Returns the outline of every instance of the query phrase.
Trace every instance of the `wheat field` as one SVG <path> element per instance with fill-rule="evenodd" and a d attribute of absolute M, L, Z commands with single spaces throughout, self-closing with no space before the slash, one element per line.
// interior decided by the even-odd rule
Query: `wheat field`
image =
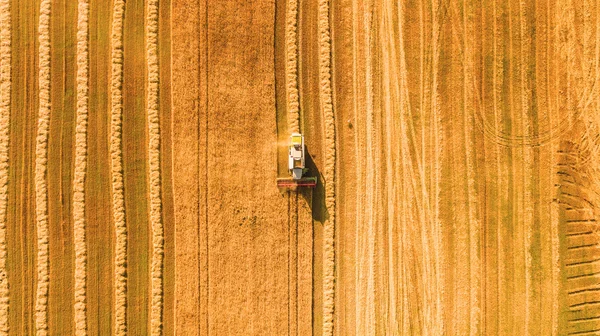
<path fill-rule="evenodd" d="M 600 91 L 600 4 L 598 0 L 222 0 L 0 0 L 0 335 L 600 335 Z M 315 189 L 278 190 L 275 179 L 288 176 L 288 138 L 295 131 L 305 135 L 308 173 L 319 178 Z"/>

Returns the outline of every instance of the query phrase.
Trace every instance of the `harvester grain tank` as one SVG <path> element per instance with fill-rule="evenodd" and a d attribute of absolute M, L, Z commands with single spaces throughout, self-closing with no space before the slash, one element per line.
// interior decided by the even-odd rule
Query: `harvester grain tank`
<path fill-rule="evenodd" d="M 300 186 L 315 187 L 317 183 L 317 178 L 304 176 L 309 171 L 305 166 L 305 148 L 303 135 L 299 133 L 294 133 L 290 136 L 290 140 L 288 156 L 288 166 L 290 177 L 277 179 L 277 184 L 279 188 L 290 188 L 292 189 Z"/>

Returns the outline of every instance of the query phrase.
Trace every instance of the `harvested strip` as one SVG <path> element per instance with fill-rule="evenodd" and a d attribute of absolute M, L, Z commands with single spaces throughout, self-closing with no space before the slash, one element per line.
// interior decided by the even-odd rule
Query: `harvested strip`
<path fill-rule="evenodd" d="M 286 40 L 286 85 L 287 101 L 288 123 L 288 131 L 292 133 L 300 131 L 299 122 L 299 103 L 298 80 L 298 57 L 297 34 L 298 12 L 298 0 L 288 0 L 286 10 L 286 24 L 285 28 Z"/>
<path fill-rule="evenodd" d="M 323 335 L 333 335 L 335 294 L 335 252 L 334 248 L 335 230 L 335 170 L 336 154 L 335 131 L 335 119 L 333 110 L 331 78 L 331 45 L 329 11 L 329 0 L 319 0 L 318 17 L 319 61 L 320 103 L 325 122 L 325 165 L 324 169 L 325 191 L 325 203 L 328 216 L 324 223 L 323 299 Z"/>
<path fill-rule="evenodd" d="M 150 0 L 147 6 L 146 28 L 147 72 L 148 79 L 147 88 L 147 110 L 149 142 L 148 146 L 149 168 L 150 220 L 152 230 L 152 255 L 151 278 L 151 335 L 162 335 L 163 286 L 162 276 L 164 253 L 164 230 L 162 221 L 160 165 L 160 140 L 159 107 L 158 99 L 159 93 L 158 37 L 158 0 Z"/>
<path fill-rule="evenodd" d="M 89 83 L 88 74 L 89 70 L 88 49 L 88 39 L 89 5 L 88 0 L 79 0 L 78 5 L 77 48 L 77 102 L 75 148 L 75 160 L 73 190 L 74 194 L 73 203 L 74 225 L 75 263 L 75 281 L 74 285 L 75 297 L 74 313 L 75 317 L 75 332 L 78 336 L 87 334 L 86 301 L 87 250 L 85 228 L 85 181 L 87 165 L 87 131 L 88 117 Z"/>
<path fill-rule="evenodd" d="M 42 0 L 40 5 L 39 28 L 38 26 L 39 40 L 39 100 L 38 123 L 36 142 L 36 161 L 35 174 L 36 208 L 37 262 L 36 311 L 35 317 L 36 331 L 37 336 L 48 334 L 48 321 L 47 312 L 48 308 L 49 268 L 49 239 L 48 216 L 48 201 L 46 176 L 47 172 L 48 144 L 48 135 L 51 104 L 50 99 L 50 22 L 51 0 Z"/>
<path fill-rule="evenodd" d="M 9 330 L 8 314 L 9 308 L 9 287 L 6 269 L 7 254 L 6 237 L 7 215 L 8 190 L 9 132 L 11 92 L 11 31 L 10 0 L 1 0 L 0 3 L 0 335 L 7 335 Z"/>
<path fill-rule="evenodd" d="M 113 11 L 111 50 L 112 63 L 111 92 L 111 138 L 110 142 L 111 162 L 112 196 L 112 213 L 116 236 L 115 249 L 114 281 L 115 299 L 114 314 L 115 318 L 114 327 L 114 335 L 125 335 L 127 330 L 126 321 L 127 287 L 126 269 L 127 255 L 127 230 L 125 218 L 123 176 L 122 137 L 123 99 L 122 85 L 123 81 L 123 23 L 125 4 L 124 0 L 114 0 Z"/>

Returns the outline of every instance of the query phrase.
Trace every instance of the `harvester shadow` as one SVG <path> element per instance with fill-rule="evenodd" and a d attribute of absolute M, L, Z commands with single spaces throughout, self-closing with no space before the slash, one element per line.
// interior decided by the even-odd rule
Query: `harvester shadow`
<path fill-rule="evenodd" d="M 306 156 L 305 161 L 305 165 L 309 170 L 308 176 L 317 176 L 317 185 L 313 188 L 300 188 L 298 193 L 302 196 L 309 206 L 311 210 L 313 220 L 323 222 L 328 216 L 325 204 L 325 193 L 323 176 L 317 167 L 310 152 L 305 147 L 305 152 Z"/>

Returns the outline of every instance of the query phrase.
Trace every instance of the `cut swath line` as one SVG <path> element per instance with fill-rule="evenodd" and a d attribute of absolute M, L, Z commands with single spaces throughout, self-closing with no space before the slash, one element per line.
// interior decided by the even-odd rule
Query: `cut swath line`
<path fill-rule="evenodd" d="M 592 259 L 594 260 L 582 261 L 578 262 L 566 263 L 565 266 L 577 266 L 582 265 L 595 263 L 600 261 L 600 259 Z"/>
<path fill-rule="evenodd" d="M 7 335 L 9 330 L 8 314 L 9 308 L 9 285 L 6 270 L 7 252 L 6 239 L 8 188 L 8 171 L 9 157 L 8 153 L 9 141 L 10 106 L 11 96 L 11 29 L 10 0 L 1 0 L 0 3 L 0 335 Z"/>
<path fill-rule="evenodd" d="M 37 336 L 43 336 L 48 334 L 48 303 L 49 277 L 49 239 L 48 216 L 48 196 L 46 176 L 47 172 L 49 123 L 51 106 L 50 99 L 50 24 L 51 0 L 42 0 L 40 4 L 40 11 L 38 27 L 39 49 L 39 104 L 36 143 L 36 160 L 35 164 L 36 218 L 37 252 L 37 280 L 35 304 L 35 327 Z"/>
<path fill-rule="evenodd" d="M 582 278 L 587 277 L 591 277 L 595 276 L 600 275 L 600 272 L 594 272 L 592 273 L 582 274 L 573 276 L 569 276 L 565 278 L 568 280 L 573 280 Z"/>
<path fill-rule="evenodd" d="M 600 301 L 587 301 L 589 302 L 584 302 L 570 305 L 569 307 L 572 308 L 580 307 L 588 305 L 596 305 L 600 304 Z"/>
<path fill-rule="evenodd" d="M 152 230 L 152 254 L 151 277 L 151 310 L 150 314 L 151 324 L 151 335 L 162 335 L 163 285 L 162 277 L 164 252 L 164 230 L 162 220 L 160 161 L 159 92 L 158 36 L 158 0 L 149 0 L 147 4 L 146 29 L 147 83 L 147 116 L 149 141 L 148 146 L 149 168 L 150 223 Z"/>
<path fill-rule="evenodd" d="M 587 248 L 596 246 L 600 245 L 597 243 L 592 243 L 594 244 L 589 244 L 574 246 L 568 246 L 567 249 L 569 250 L 573 250 Z"/>
<path fill-rule="evenodd" d="M 596 333 L 600 331 L 600 329 L 592 329 L 594 330 L 580 331 L 576 332 L 568 333 L 568 335 L 582 335 Z"/>
<path fill-rule="evenodd" d="M 74 243 L 75 247 L 75 280 L 74 284 L 75 298 L 74 310 L 75 326 L 75 335 L 87 335 L 86 299 L 87 256 L 85 208 L 85 182 L 87 166 L 87 134 L 89 90 L 89 62 L 88 57 L 89 5 L 88 0 L 78 0 L 77 46 L 77 99 L 75 145 L 75 159 L 73 189 Z"/>
<path fill-rule="evenodd" d="M 578 232 L 566 234 L 566 237 L 576 237 L 580 236 L 589 235 L 594 233 L 594 231 L 586 231 L 584 232 Z"/>
<path fill-rule="evenodd" d="M 591 317 L 579 318 L 576 319 L 568 320 L 569 323 L 573 323 L 584 322 L 589 321 L 600 320 L 600 316 L 595 316 Z"/>
<path fill-rule="evenodd" d="M 115 0 L 113 6 L 111 48 L 111 55 L 112 61 L 111 68 L 111 135 L 110 142 L 111 164 L 112 204 L 112 214 L 115 231 L 114 288 L 115 293 L 114 312 L 114 335 L 125 335 L 127 330 L 126 325 L 127 283 L 126 273 L 127 251 L 127 230 L 125 218 L 123 177 L 122 134 L 123 94 L 122 90 L 123 78 L 123 24 L 125 5 L 124 0 Z"/>
<path fill-rule="evenodd" d="M 571 291 L 570 291 L 567 293 L 572 295 L 574 294 L 578 294 L 588 292 L 593 292 L 600 291 L 600 288 L 595 288 L 596 287 L 592 288 L 588 288 Z"/>
<path fill-rule="evenodd" d="M 292 133 L 300 131 L 299 122 L 299 102 L 298 79 L 298 57 L 297 34 L 298 10 L 298 0 L 288 0 L 286 8 L 286 15 L 285 36 L 286 42 L 286 82 L 288 131 Z"/>
<path fill-rule="evenodd" d="M 324 221 L 324 250 L 323 273 L 323 335 L 333 335 L 334 321 L 335 287 L 335 253 L 334 249 L 335 229 L 335 169 L 336 155 L 335 132 L 335 121 L 332 98 L 331 69 L 331 41 L 329 12 L 330 8 L 329 0 L 319 0 L 318 9 L 319 66 L 320 104 L 325 123 L 325 165 L 324 169 L 325 201 L 326 208 L 329 217 Z"/>

